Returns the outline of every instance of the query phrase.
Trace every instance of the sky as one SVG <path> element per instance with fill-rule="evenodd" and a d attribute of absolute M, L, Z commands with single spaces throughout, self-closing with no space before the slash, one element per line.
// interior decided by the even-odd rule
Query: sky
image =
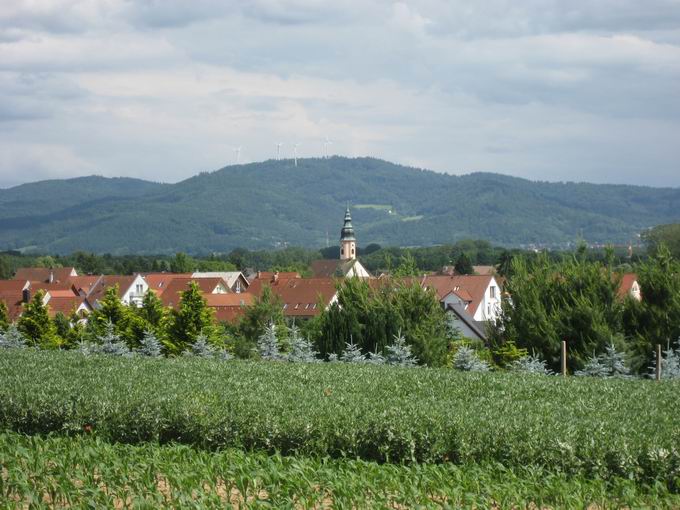
<path fill-rule="evenodd" d="M 329 154 L 378 157 L 397 163 L 455 174 L 490 171 L 538 180 L 680 186 L 680 0 L 429 0 L 407 1 L 359 0 L 1 0 L 0 5 L 0 188 L 40 180 L 95 174 L 174 182 L 239 161 L 245 163 L 274 158 L 280 142 L 281 157 L 292 157 L 295 144 L 300 158 Z"/>

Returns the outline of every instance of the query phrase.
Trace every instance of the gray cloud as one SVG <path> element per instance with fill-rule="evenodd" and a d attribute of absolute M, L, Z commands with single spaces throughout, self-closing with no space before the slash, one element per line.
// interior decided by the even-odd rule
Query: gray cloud
<path fill-rule="evenodd" d="M 676 0 L 528 1 L 492 0 L 472 3 L 456 0 L 387 1 L 255 0 L 251 2 L 207 0 L 47 0 L 5 3 L 0 8 L 0 184 L 95 171 L 107 175 L 132 175 L 171 182 L 233 161 L 233 147 L 242 146 L 242 161 L 272 158 L 276 141 L 285 142 L 284 151 L 298 142 L 301 156 L 322 154 L 324 136 L 334 139 L 333 152 L 348 155 L 369 155 L 446 172 L 495 171 L 544 180 L 589 180 L 678 186 L 680 118 L 680 3 Z"/>

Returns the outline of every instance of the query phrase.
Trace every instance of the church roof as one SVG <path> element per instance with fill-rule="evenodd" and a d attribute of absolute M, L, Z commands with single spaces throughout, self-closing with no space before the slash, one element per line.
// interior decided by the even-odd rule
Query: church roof
<path fill-rule="evenodd" d="M 346 210 L 343 227 L 341 231 L 341 235 L 340 240 L 343 241 L 354 241 L 356 240 L 351 220 L 351 217 L 349 207 Z"/>

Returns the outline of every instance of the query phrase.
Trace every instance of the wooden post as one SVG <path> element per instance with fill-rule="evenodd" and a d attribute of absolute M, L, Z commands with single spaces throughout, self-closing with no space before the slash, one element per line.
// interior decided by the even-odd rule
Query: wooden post
<path fill-rule="evenodd" d="M 656 347 L 656 380 L 659 381 L 661 380 L 661 372 L 662 368 L 661 366 L 662 362 L 661 349 L 661 344 L 657 344 Z"/>
<path fill-rule="evenodd" d="M 566 340 L 563 340 L 562 343 L 561 369 L 562 376 L 566 377 L 567 373 L 567 344 Z"/>

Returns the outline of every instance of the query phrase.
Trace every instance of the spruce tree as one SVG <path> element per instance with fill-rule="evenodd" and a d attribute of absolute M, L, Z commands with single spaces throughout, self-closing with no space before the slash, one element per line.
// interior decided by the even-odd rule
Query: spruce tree
<path fill-rule="evenodd" d="M 339 356 L 340 361 L 347 363 L 366 363 L 367 361 L 366 357 L 362 354 L 361 350 L 357 345 L 352 342 L 346 344 L 346 348 L 340 357 Z"/>
<path fill-rule="evenodd" d="M 102 354 L 116 356 L 131 356 L 132 353 L 127 346 L 121 339 L 119 335 L 115 333 L 115 328 L 112 322 L 108 322 L 105 327 L 104 333 L 97 338 L 98 344 L 90 346 L 90 352 L 98 354 Z"/>
<path fill-rule="evenodd" d="M 416 365 L 418 360 L 411 354 L 411 347 L 406 342 L 405 338 L 400 330 L 398 334 L 394 335 L 394 341 L 392 345 L 387 346 L 386 363 L 391 365 L 410 366 Z"/>
<path fill-rule="evenodd" d="M 625 365 L 624 354 L 617 352 L 613 344 L 608 345 L 604 354 L 591 357 L 586 363 L 583 369 L 575 372 L 575 375 L 579 376 L 600 377 L 604 378 L 615 377 L 627 377 L 629 374 L 629 370 Z"/>
<path fill-rule="evenodd" d="M 0 330 L 0 349 L 5 348 L 26 348 L 26 340 L 20 331 L 14 325 L 10 325 L 5 331 Z"/>
<path fill-rule="evenodd" d="M 215 348 L 208 342 L 208 338 L 202 333 L 200 333 L 193 344 L 191 344 L 189 348 L 183 352 L 184 355 L 189 356 L 194 356 L 204 358 L 213 358 L 217 355 Z"/>
<path fill-rule="evenodd" d="M 480 359 L 474 350 L 466 346 L 460 346 L 453 357 L 452 368 L 463 371 L 476 371 L 485 372 L 491 370 L 487 362 Z"/>
<path fill-rule="evenodd" d="M 148 330 L 144 334 L 143 338 L 141 342 L 140 348 L 136 351 L 138 355 L 149 357 L 160 357 L 162 354 L 162 346 L 160 342 L 156 337 L 152 331 Z"/>
<path fill-rule="evenodd" d="M 669 345 L 662 355 L 661 364 L 661 379 L 680 379 L 680 337 L 676 344 L 677 348 L 675 350 Z M 656 378 L 656 359 L 654 359 L 650 368 L 649 377 Z"/>
<path fill-rule="evenodd" d="M 17 326 L 26 339 L 29 345 L 44 348 L 53 348 L 58 347 L 60 343 L 54 323 L 50 320 L 47 306 L 43 304 L 45 292 L 39 289 L 29 303 L 24 304 L 24 308 L 22 314 L 17 322 Z"/>
<path fill-rule="evenodd" d="M 277 360 L 281 359 L 281 355 L 279 349 L 276 330 L 276 326 L 272 321 L 265 329 L 258 339 L 257 344 L 257 350 L 261 358 L 267 360 Z"/>
<path fill-rule="evenodd" d="M 290 329 L 290 351 L 287 356 L 287 360 L 293 362 L 304 362 L 311 363 L 319 361 L 317 357 L 319 352 L 314 351 L 312 344 L 300 334 L 299 328 L 294 324 Z"/>
<path fill-rule="evenodd" d="M 383 355 L 377 352 L 369 352 L 368 357 L 366 360 L 366 363 L 376 365 L 381 365 L 385 364 L 385 359 Z"/>
<path fill-rule="evenodd" d="M 539 374 L 550 375 L 554 372 L 548 368 L 546 361 L 541 359 L 538 355 L 526 355 L 510 363 L 511 370 L 533 374 Z"/>

